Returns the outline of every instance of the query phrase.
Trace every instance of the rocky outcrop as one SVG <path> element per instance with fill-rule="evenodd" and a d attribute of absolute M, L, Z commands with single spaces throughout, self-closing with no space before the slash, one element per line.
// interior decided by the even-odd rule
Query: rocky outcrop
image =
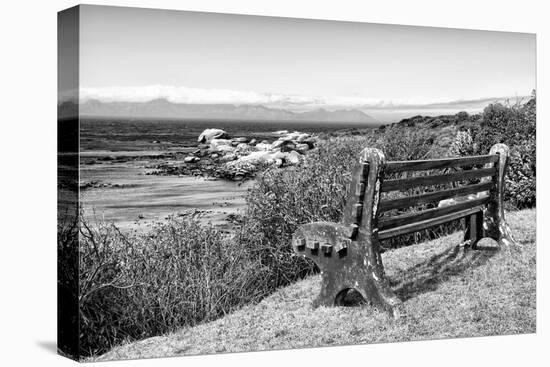
<path fill-rule="evenodd" d="M 295 131 L 289 132 L 285 130 L 274 132 L 273 135 L 278 138 L 274 142 L 264 141 L 258 143 L 255 139 L 240 137 L 231 139 L 222 129 L 206 129 L 199 137 L 200 143 L 195 150 L 185 157 L 181 165 L 159 165 L 153 174 L 203 175 L 238 181 L 253 177 L 255 173 L 268 166 L 282 167 L 300 164 L 310 150 L 315 148 L 316 142 L 316 137 L 310 134 Z"/>
<path fill-rule="evenodd" d="M 202 132 L 198 138 L 198 142 L 201 143 L 207 143 L 211 141 L 213 139 L 225 139 L 229 138 L 229 134 L 223 130 L 214 128 L 210 128 L 212 129 L 206 129 Z"/>

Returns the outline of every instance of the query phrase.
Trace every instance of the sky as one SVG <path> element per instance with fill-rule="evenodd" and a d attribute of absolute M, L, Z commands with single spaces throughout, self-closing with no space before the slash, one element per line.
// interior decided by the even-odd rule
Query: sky
<path fill-rule="evenodd" d="M 80 100 L 93 98 L 105 101 L 146 101 L 158 98 L 165 98 L 176 103 L 211 103 L 256 104 L 298 111 L 310 110 L 321 107 L 326 109 L 353 108 L 376 114 L 390 111 L 408 113 L 415 110 L 475 110 L 492 100 L 505 97 L 528 96 L 535 87 L 535 34 L 373 24 L 365 23 L 330 21 L 98 6 L 82 6 L 80 16 Z"/>

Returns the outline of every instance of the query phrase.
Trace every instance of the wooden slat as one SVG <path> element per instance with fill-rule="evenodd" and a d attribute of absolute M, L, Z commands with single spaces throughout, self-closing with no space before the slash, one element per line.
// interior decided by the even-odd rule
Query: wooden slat
<path fill-rule="evenodd" d="M 498 161 L 499 156 L 495 154 L 496 155 L 484 155 L 467 157 L 451 158 L 428 160 L 404 161 L 393 161 L 387 162 L 384 171 L 386 173 L 394 173 L 406 171 L 414 171 L 434 169 L 438 169 L 471 165 L 493 163 Z"/>
<path fill-rule="evenodd" d="M 395 209 L 399 209 L 411 207 L 460 196 L 463 196 L 489 190 L 494 186 L 494 182 L 485 182 L 477 184 L 462 186 L 462 187 L 434 192 L 425 194 L 416 195 L 390 200 L 381 200 L 379 207 L 379 212 L 383 212 Z"/>
<path fill-rule="evenodd" d="M 476 207 L 439 217 L 394 228 L 385 230 L 378 233 L 378 238 L 381 240 L 401 235 L 419 231 L 425 229 L 448 222 L 465 217 L 469 215 L 473 214 L 482 210 L 483 208 L 481 205 L 480 207 Z"/>
<path fill-rule="evenodd" d="M 495 175 L 497 169 L 493 167 L 489 168 L 471 170 L 447 174 L 422 176 L 391 180 L 384 181 L 382 184 L 381 191 L 385 192 L 397 190 L 403 190 L 415 187 L 442 184 L 469 179 L 491 176 Z"/>
<path fill-rule="evenodd" d="M 424 210 L 422 211 L 384 218 L 380 218 L 378 225 L 379 230 L 383 230 L 391 228 L 397 227 L 438 217 L 452 213 L 461 211 L 486 204 L 490 200 L 489 195 L 478 199 L 470 200 L 453 205 L 443 207 Z"/>

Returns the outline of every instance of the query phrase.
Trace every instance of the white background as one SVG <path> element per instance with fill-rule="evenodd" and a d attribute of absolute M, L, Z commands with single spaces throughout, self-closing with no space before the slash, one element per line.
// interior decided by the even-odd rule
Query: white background
<path fill-rule="evenodd" d="M 74 363 L 55 354 L 56 325 L 56 80 L 56 11 L 78 4 L 72 1 L 12 1 L 1 4 L 0 82 L 1 164 L 0 241 L 0 364 L 4 366 L 21 365 L 69 365 Z M 544 60 L 548 60 L 548 13 L 543 1 L 422 1 L 308 1 L 291 0 L 247 1 L 243 0 L 143 1 L 93 1 L 94 4 L 133 6 L 355 21 L 526 32 L 537 33 L 538 175 L 537 246 L 538 294 L 537 334 L 359 346 L 270 352 L 231 354 L 136 361 L 114 362 L 122 366 L 238 365 L 242 366 L 312 364 L 375 364 L 388 365 L 407 364 L 427 366 L 527 365 L 543 365 L 543 358 L 550 359 L 542 344 L 548 344 L 548 307 L 544 265 L 550 265 L 544 243 L 548 239 L 547 217 L 541 208 L 548 207 L 547 196 L 544 192 L 548 157 L 548 131 L 544 114 L 548 107 L 545 86 L 549 85 Z"/>

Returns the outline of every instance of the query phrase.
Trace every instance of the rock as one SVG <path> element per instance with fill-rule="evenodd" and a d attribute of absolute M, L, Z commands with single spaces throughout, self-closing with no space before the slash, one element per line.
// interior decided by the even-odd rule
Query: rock
<path fill-rule="evenodd" d="M 293 165 L 298 164 L 300 163 L 302 158 L 301 158 L 300 154 L 295 151 L 290 151 L 292 152 L 287 153 L 286 161 Z"/>
<path fill-rule="evenodd" d="M 256 152 L 251 152 L 250 154 L 243 156 L 238 159 L 236 164 L 245 164 L 243 163 L 252 164 L 270 163 L 274 161 L 273 154 L 272 152 L 266 151 L 254 151 Z"/>
<path fill-rule="evenodd" d="M 235 149 L 234 147 L 225 145 L 221 145 L 223 146 L 219 146 L 216 150 L 216 152 L 221 153 L 227 154 L 228 153 L 234 153 Z"/>
<path fill-rule="evenodd" d="M 210 149 L 213 150 L 217 150 L 222 146 L 231 146 L 231 140 L 223 139 L 214 139 L 210 141 Z"/>
<path fill-rule="evenodd" d="M 308 144 L 298 144 L 295 146 L 295 150 L 302 154 L 305 154 L 310 148 Z"/>
<path fill-rule="evenodd" d="M 192 152 L 193 155 L 197 155 L 201 153 L 201 149 L 198 149 Z"/>
<path fill-rule="evenodd" d="M 185 163 L 194 163 L 200 160 L 200 158 L 192 156 L 187 156 L 189 157 L 185 157 L 184 160 Z"/>
<path fill-rule="evenodd" d="M 248 153 L 250 152 L 250 148 L 248 144 L 244 143 L 239 143 L 236 147 L 236 151 L 242 154 L 243 153 Z"/>
<path fill-rule="evenodd" d="M 214 139 L 227 139 L 229 138 L 229 134 L 223 130 L 219 129 L 212 128 L 210 129 L 205 129 L 200 135 L 197 141 L 201 143 L 205 143 L 209 142 Z"/>
<path fill-rule="evenodd" d="M 289 152 L 293 150 L 295 150 L 296 146 L 292 141 L 287 141 L 285 145 L 284 143 L 281 147 L 281 151 L 284 152 Z"/>
<path fill-rule="evenodd" d="M 271 145 L 270 149 L 274 149 L 279 148 L 286 143 L 285 142 L 284 140 L 277 140 L 275 141 L 271 144 Z"/>
<path fill-rule="evenodd" d="M 279 151 L 272 152 L 271 157 L 272 159 L 277 160 L 275 159 L 280 159 L 285 160 L 287 157 L 287 153 L 282 153 L 279 149 Z"/>
<path fill-rule="evenodd" d="M 303 142 L 310 137 L 310 134 L 304 133 L 302 134 L 301 134 L 295 139 L 296 141 L 301 143 Z"/>
<path fill-rule="evenodd" d="M 260 144 L 256 144 L 255 148 L 258 150 L 265 151 L 271 150 L 271 144 L 259 143 Z"/>
<path fill-rule="evenodd" d="M 155 144 L 159 144 L 162 143 L 158 140 L 155 140 L 151 142 Z"/>
<path fill-rule="evenodd" d="M 232 161 L 236 159 L 237 159 L 237 155 L 233 153 L 229 153 L 225 155 L 221 158 L 221 160 L 226 162 L 228 161 Z"/>
<path fill-rule="evenodd" d="M 286 135 L 280 137 L 279 140 L 288 141 L 296 140 L 296 139 L 303 134 L 296 131 L 295 132 L 286 134 Z"/>
<path fill-rule="evenodd" d="M 313 149 L 315 145 L 315 141 L 312 139 L 308 139 L 301 142 L 308 145 L 310 149 Z"/>
<path fill-rule="evenodd" d="M 274 163 L 277 167 L 281 167 L 283 164 L 283 160 L 281 158 L 277 158 L 276 160 L 275 158 L 275 163 Z"/>
<path fill-rule="evenodd" d="M 271 144 L 266 140 L 262 140 L 261 143 L 262 144 Z"/>
<path fill-rule="evenodd" d="M 289 133 L 288 130 L 281 130 L 273 132 L 274 135 L 279 135 L 279 136 L 288 134 Z"/>
<path fill-rule="evenodd" d="M 213 159 L 215 159 L 219 157 L 220 156 L 216 153 L 214 153 L 209 156 Z"/>
<path fill-rule="evenodd" d="M 256 139 L 252 139 L 248 144 L 252 146 L 256 145 L 257 144 L 257 140 Z"/>
<path fill-rule="evenodd" d="M 231 140 L 239 143 L 244 143 L 248 142 L 248 138 L 244 137 L 237 137 L 239 138 L 235 138 Z"/>

